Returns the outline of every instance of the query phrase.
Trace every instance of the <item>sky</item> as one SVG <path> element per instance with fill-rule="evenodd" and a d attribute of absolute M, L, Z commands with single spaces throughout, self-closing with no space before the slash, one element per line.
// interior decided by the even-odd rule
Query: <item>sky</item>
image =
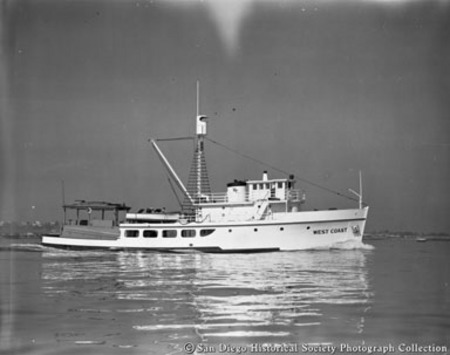
<path fill-rule="evenodd" d="M 0 5 L 1 37 L 0 70 L 0 220 L 59 220 L 62 215 L 62 180 L 66 203 L 78 199 L 124 202 L 136 209 L 150 206 L 178 209 L 163 167 L 148 142 L 149 138 L 179 137 L 193 134 L 196 110 L 196 81 L 200 82 L 200 111 L 209 117 L 208 135 L 212 139 L 298 177 L 297 187 L 305 189 L 307 197 L 306 208 L 352 207 L 358 204 L 303 183 L 303 179 L 346 194 L 349 188 L 358 191 L 358 171 L 362 171 L 364 200 L 370 207 L 367 231 L 450 232 L 450 226 L 450 26 L 450 2 L 435 0 L 342 0 L 156 0 L 152 1 L 110 0 L 3 0 Z M 227 182 L 237 179 L 257 179 L 267 169 L 270 177 L 286 177 L 275 170 L 233 154 L 213 144 L 207 144 L 206 155 L 213 191 L 225 191 Z M 183 181 L 187 181 L 193 150 L 192 142 L 161 143 L 161 148 Z"/>

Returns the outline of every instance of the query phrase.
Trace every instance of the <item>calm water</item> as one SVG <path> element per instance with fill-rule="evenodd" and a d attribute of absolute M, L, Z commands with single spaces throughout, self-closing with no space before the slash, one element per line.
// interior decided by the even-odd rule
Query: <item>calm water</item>
<path fill-rule="evenodd" d="M 402 239 L 382 239 L 368 241 L 350 250 L 327 250 L 277 253 L 224 255 L 204 254 L 168 254 L 133 252 L 89 252 L 61 251 L 18 240 L 1 240 L 0 257 L 0 295 L 1 299 L 0 328 L 0 354 L 178 354 L 194 353 L 273 353 L 282 346 L 284 353 L 332 354 L 332 345 L 337 347 L 336 353 L 370 354 L 369 346 L 386 347 L 370 349 L 374 352 L 447 354 L 450 343 L 450 242 L 438 241 L 419 242 Z"/>

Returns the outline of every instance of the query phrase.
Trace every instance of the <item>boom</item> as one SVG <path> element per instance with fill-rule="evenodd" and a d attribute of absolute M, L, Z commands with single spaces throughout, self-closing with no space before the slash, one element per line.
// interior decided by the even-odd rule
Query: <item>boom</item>
<path fill-rule="evenodd" d="M 179 178 L 174 170 L 157 145 L 155 140 L 151 139 L 150 141 L 158 156 L 170 175 L 174 180 L 178 187 L 183 193 L 189 201 L 193 204 L 193 201 L 189 193 Z"/>

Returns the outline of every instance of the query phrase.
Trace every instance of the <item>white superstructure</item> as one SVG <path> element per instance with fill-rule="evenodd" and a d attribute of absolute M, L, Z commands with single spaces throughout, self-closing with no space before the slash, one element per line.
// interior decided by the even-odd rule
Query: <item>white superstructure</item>
<path fill-rule="evenodd" d="M 163 210 L 153 210 L 143 209 L 132 214 L 124 204 L 106 204 L 115 214 L 115 221 L 118 221 L 118 212 L 126 210 L 125 219 L 122 223 L 104 221 L 104 211 L 101 205 L 93 208 L 102 212 L 102 219 L 91 218 L 92 206 L 88 203 L 73 205 L 66 205 L 65 208 L 75 208 L 77 212 L 76 220 L 65 224 L 61 234 L 44 236 L 42 240 L 43 244 L 58 247 L 83 248 L 140 249 L 179 252 L 193 251 L 218 252 L 255 252 L 319 248 L 342 242 L 362 240 L 369 207 L 363 205 L 361 187 L 359 193 L 350 190 L 359 197 L 359 208 L 306 211 L 302 208 L 305 201 L 305 192 L 295 188 L 295 178 L 292 174 L 285 178 L 271 178 L 265 170 L 260 180 L 236 180 L 228 184 L 225 192 L 212 193 L 207 174 L 204 147 L 207 130 L 207 117 L 199 114 L 197 105 L 196 128 L 194 157 L 187 188 L 183 183 L 162 152 L 157 143 L 164 140 L 151 139 L 151 144 L 177 187 L 184 196 L 181 213 L 167 213 Z M 88 213 L 88 220 L 79 218 L 79 211 Z"/>

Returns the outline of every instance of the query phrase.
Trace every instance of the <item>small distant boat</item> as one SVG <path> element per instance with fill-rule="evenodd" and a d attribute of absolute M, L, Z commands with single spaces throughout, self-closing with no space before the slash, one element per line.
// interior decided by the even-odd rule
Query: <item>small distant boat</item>
<path fill-rule="evenodd" d="M 129 212 L 131 208 L 123 204 L 89 201 L 79 201 L 64 206 L 65 221 L 60 235 L 44 235 L 41 243 L 47 246 L 66 248 L 104 248 L 113 250 L 130 249 L 138 249 L 175 252 L 259 252 L 295 250 L 319 248 L 348 241 L 360 241 L 363 236 L 369 208 L 362 201 L 361 174 L 359 193 L 349 189 L 353 193 L 359 197 L 359 207 L 350 209 L 304 210 L 305 194 L 302 190 L 296 189 L 294 174 L 284 177 L 270 178 L 266 170 L 260 179 L 248 180 L 235 180 L 227 184 L 226 192 L 215 193 L 211 192 L 206 165 L 204 145 L 207 134 L 207 117 L 199 114 L 197 93 L 196 135 L 188 138 L 195 141 L 194 157 L 187 187 L 182 182 L 156 143 L 187 138 L 150 139 L 152 146 L 174 182 L 185 198 L 183 203 L 180 199 L 181 211 L 169 213 L 162 209 L 141 209 L 134 213 Z M 66 214 L 74 210 L 75 218 L 67 221 Z M 106 214 L 112 214 L 112 218 L 105 218 Z"/>
<path fill-rule="evenodd" d="M 416 240 L 416 242 L 427 242 L 428 240 L 427 238 L 423 237 L 417 237 Z"/>

